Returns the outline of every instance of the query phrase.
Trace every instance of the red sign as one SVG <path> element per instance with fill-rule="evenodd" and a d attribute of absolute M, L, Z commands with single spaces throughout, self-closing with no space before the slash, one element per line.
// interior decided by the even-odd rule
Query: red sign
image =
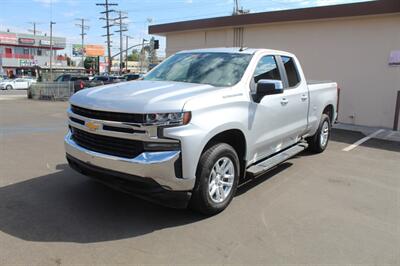
<path fill-rule="evenodd" d="M 0 36 L 0 43 L 11 44 L 17 44 L 17 39 L 16 34 L 8 33 L 1 33 Z"/>
<path fill-rule="evenodd" d="M 19 38 L 19 43 L 22 44 L 27 44 L 31 45 L 35 44 L 35 39 L 29 38 Z"/>

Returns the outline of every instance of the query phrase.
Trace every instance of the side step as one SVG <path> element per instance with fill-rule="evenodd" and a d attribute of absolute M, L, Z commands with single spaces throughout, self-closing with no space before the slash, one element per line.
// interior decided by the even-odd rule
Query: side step
<path fill-rule="evenodd" d="M 262 161 L 255 165 L 251 166 L 247 169 L 247 172 L 253 175 L 253 176 L 261 173 L 266 171 L 283 162 L 301 152 L 307 148 L 308 144 L 304 142 L 301 142 L 273 156 L 266 159 L 266 160 Z"/>

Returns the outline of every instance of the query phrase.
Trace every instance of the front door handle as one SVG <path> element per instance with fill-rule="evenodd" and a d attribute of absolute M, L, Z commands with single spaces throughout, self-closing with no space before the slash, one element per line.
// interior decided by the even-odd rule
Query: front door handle
<path fill-rule="evenodd" d="M 304 94 L 304 95 L 301 96 L 301 100 L 304 101 L 306 101 L 308 98 L 308 96 Z"/>
<path fill-rule="evenodd" d="M 289 101 L 287 100 L 289 99 L 283 98 L 281 100 L 281 105 L 287 105 Z"/>

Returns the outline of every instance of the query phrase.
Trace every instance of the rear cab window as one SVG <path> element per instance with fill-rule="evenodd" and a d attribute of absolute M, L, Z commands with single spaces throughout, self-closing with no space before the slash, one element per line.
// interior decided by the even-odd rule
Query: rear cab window
<path fill-rule="evenodd" d="M 281 59 L 286 72 L 286 75 L 288 80 L 288 84 L 289 88 L 294 87 L 296 87 L 300 82 L 300 78 L 298 70 L 295 62 L 293 58 L 291 57 L 285 56 L 281 56 Z"/>

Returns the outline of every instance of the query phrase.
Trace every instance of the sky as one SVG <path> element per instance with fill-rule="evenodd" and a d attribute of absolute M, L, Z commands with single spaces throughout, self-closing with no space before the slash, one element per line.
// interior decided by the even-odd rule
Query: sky
<path fill-rule="evenodd" d="M 105 44 L 105 37 L 100 36 L 106 33 L 102 26 L 106 25 L 104 20 L 99 20 L 101 11 L 105 8 L 95 5 L 105 0 L 0 0 L 0 30 L 4 31 L 8 29 L 13 32 L 26 33 L 32 26 L 29 22 L 36 22 L 38 30 L 44 34 L 49 32 L 49 21 L 55 21 L 53 36 L 67 37 L 67 44 L 66 53 L 71 55 L 72 44 L 79 44 L 81 40 L 79 27 L 74 24 L 80 23 L 75 19 L 80 18 L 88 19 L 87 23 L 89 27 L 85 41 L 88 44 Z M 180 21 L 231 15 L 234 4 L 234 0 L 152 0 L 109 0 L 109 2 L 119 4 L 112 9 L 128 12 L 126 21 L 128 28 L 126 34 L 132 37 L 129 41 L 130 45 L 141 43 L 142 38 L 148 39 L 147 29 L 149 25 Z M 279 10 L 359 2 L 366 0 L 241 0 L 240 5 L 252 13 Z M 119 36 L 117 32 L 112 37 L 113 43 L 112 54 L 116 53 L 119 48 Z M 156 36 L 160 41 L 159 54 L 163 56 L 165 47 L 165 38 Z M 118 30 L 115 26 L 112 30 Z"/>

